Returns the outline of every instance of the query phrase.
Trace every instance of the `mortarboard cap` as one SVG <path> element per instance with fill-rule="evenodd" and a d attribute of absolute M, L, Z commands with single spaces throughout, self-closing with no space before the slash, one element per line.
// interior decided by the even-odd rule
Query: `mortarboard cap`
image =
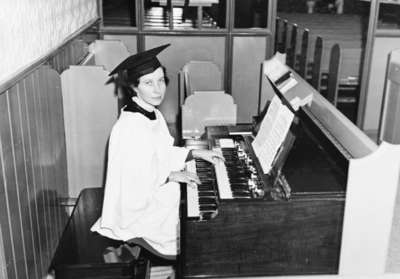
<path fill-rule="evenodd" d="M 127 72 L 127 78 L 130 80 L 138 78 L 141 76 L 152 72 L 162 65 L 161 64 L 156 56 L 171 44 L 166 44 L 161 46 L 145 51 L 130 56 L 124 60 L 118 65 L 110 72 L 109 76 L 113 75 L 117 73 L 120 73 L 126 70 Z"/>

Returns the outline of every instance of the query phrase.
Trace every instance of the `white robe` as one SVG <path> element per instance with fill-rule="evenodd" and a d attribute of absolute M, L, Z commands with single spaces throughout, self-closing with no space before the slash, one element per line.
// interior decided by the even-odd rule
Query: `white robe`
<path fill-rule="evenodd" d="M 179 217 L 180 187 L 178 183 L 173 182 L 165 183 L 171 171 L 183 170 L 188 152 L 186 148 L 173 146 L 174 139 L 170 136 L 165 120 L 159 110 L 155 109 L 157 120 L 150 120 L 140 113 L 127 112 L 122 110 L 120 117 L 114 126 L 111 133 L 109 143 L 107 176 L 104 197 L 102 215 L 90 229 L 110 238 L 125 241 L 136 237 L 140 237 L 147 241 L 151 246 L 162 254 L 177 255 L 177 244 Z"/>

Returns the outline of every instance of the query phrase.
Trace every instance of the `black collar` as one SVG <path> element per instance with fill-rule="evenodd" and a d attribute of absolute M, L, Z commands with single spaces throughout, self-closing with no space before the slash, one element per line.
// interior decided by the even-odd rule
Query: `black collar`
<path fill-rule="evenodd" d="M 150 112 L 146 110 L 140 106 L 135 102 L 133 100 L 129 100 L 125 108 L 123 109 L 124 111 L 135 112 L 143 114 L 146 117 L 151 120 L 155 120 L 156 119 L 156 115 L 154 111 Z"/>

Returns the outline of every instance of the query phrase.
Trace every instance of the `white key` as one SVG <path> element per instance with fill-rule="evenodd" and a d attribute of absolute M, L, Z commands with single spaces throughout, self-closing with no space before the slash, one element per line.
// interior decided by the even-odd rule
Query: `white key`
<path fill-rule="evenodd" d="M 233 199 L 233 195 L 231 189 L 227 171 L 226 167 L 223 161 L 219 160 L 218 161 L 215 165 L 215 170 L 218 187 L 220 199 Z M 215 151 L 222 153 L 220 148 L 214 148 Z"/>
<path fill-rule="evenodd" d="M 188 186 L 186 187 L 187 191 L 187 213 L 188 217 L 199 217 L 200 215 L 199 202 L 199 198 L 198 193 L 197 184 L 194 186 Z M 196 167 L 195 160 L 190 160 L 190 161 L 186 163 L 186 170 L 190 172 L 197 173 L 196 171 Z"/>

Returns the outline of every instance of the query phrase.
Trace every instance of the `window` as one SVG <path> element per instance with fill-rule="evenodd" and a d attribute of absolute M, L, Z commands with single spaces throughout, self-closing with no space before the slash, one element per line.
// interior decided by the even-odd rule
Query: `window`
<path fill-rule="evenodd" d="M 163 0 L 144 0 L 144 28 L 149 29 L 168 29 L 179 30 L 202 29 L 214 29 L 225 28 L 226 14 L 226 0 L 219 0 L 198 1 L 187 0 L 171 0 L 169 5 L 169 1 Z"/>
<path fill-rule="evenodd" d="M 235 0 L 234 2 L 235 6 L 235 10 L 234 25 L 235 28 L 267 28 L 268 10 L 268 0 Z"/>
<path fill-rule="evenodd" d="M 134 0 L 103 0 L 103 22 L 104 26 L 131 26 L 136 27 L 136 6 Z"/>
<path fill-rule="evenodd" d="M 379 13 L 377 27 L 379 29 L 400 29 L 400 1 L 398 0 L 387 0 L 385 1 L 381 1 L 379 8 Z"/>

